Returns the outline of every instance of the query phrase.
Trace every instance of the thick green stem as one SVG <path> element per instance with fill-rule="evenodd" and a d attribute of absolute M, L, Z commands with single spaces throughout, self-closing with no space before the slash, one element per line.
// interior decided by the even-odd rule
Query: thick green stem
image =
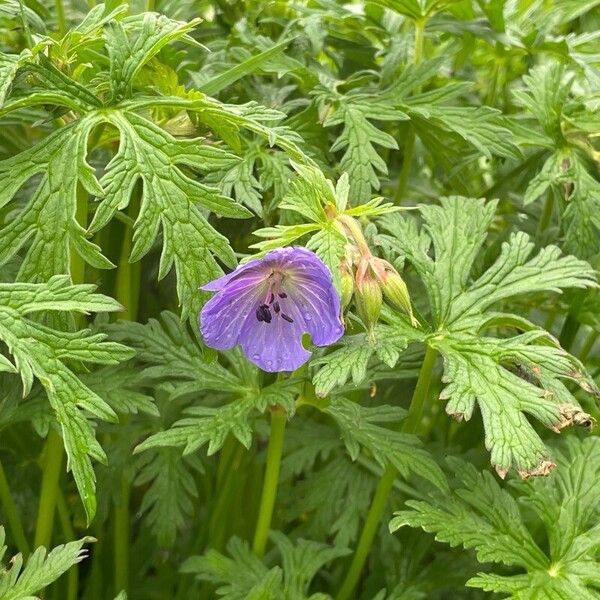
<path fill-rule="evenodd" d="M 129 515 L 130 484 L 129 478 L 122 473 L 120 485 L 120 496 L 118 504 L 115 508 L 114 521 L 114 539 L 115 591 L 117 595 L 122 591 L 127 592 L 128 588 L 130 528 Z"/>
<path fill-rule="evenodd" d="M 25 559 L 29 556 L 30 550 L 19 513 L 10 491 L 10 489 L 2 463 L 0 461 L 0 498 L 4 511 L 5 516 L 11 531 L 12 537 L 17 548 Z"/>
<path fill-rule="evenodd" d="M 65 539 L 67 542 L 75 540 L 75 533 L 70 518 L 66 501 L 63 493 L 59 488 L 57 499 L 57 509 L 61 525 Z M 77 600 L 79 596 L 78 590 L 79 582 L 79 576 L 78 565 L 74 564 L 68 571 L 67 592 L 67 600 Z"/>
<path fill-rule="evenodd" d="M 414 154 L 416 139 L 416 134 L 413 126 L 409 124 L 404 146 L 403 162 L 394 199 L 396 204 L 400 204 L 404 197 L 406 191 Z M 413 62 L 416 66 L 422 61 L 424 46 L 424 35 L 426 23 L 426 19 L 415 20 L 414 48 Z M 414 93 L 419 93 L 418 87 Z"/>
<path fill-rule="evenodd" d="M 61 437 L 51 428 L 46 439 L 43 464 L 43 472 L 37 519 L 34 541 L 34 548 L 41 546 L 49 547 L 51 539 L 54 520 L 55 509 L 59 490 L 58 488 L 60 479 L 63 455 L 63 443 Z"/>
<path fill-rule="evenodd" d="M 265 552 L 269 529 L 270 529 L 277 490 L 287 417 L 285 411 L 276 405 L 271 412 L 271 428 L 267 453 L 267 460 L 258 518 L 253 543 L 253 552 L 261 558 Z"/>
<path fill-rule="evenodd" d="M 381 521 L 396 475 L 396 470 L 392 465 L 388 465 L 379 482 L 363 527 L 349 570 L 335 600 L 346 600 L 355 597 L 354 592 Z M 421 423 L 425 403 L 428 396 L 433 369 L 437 359 L 435 350 L 428 346 L 425 355 L 411 402 L 407 418 L 403 422 L 401 430 L 408 433 L 416 433 Z"/>
<path fill-rule="evenodd" d="M 122 472 L 120 482 L 120 499 L 114 510 L 114 553 L 115 593 L 118 594 L 122 591 L 128 592 L 130 530 L 129 505 L 131 481 L 127 472 Z M 123 305 L 124 309 L 119 315 L 120 319 L 137 320 L 139 298 L 141 267 L 139 261 L 133 264 L 129 262 L 132 246 L 132 228 L 123 224 L 125 231 L 118 263 L 115 288 L 115 298 Z M 128 213 L 133 219 L 139 208 L 139 191 L 135 192 L 129 207 Z M 122 423 L 126 422 L 127 417 L 123 417 Z"/>
<path fill-rule="evenodd" d="M 431 381 L 431 377 L 437 358 L 436 351 L 429 346 L 427 346 L 424 358 L 409 409 L 407 417 L 402 423 L 401 430 L 406 433 L 417 433 L 421 424 L 425 403 L 427 399 Z"/>
<path fill-rule="evenodd" d="M 58 32 L 61 37 L 66 33 L 67 27 L 63 2 L 63 0 L 55 0 L 55 4 L 57 19 L 58 28 Z"/>

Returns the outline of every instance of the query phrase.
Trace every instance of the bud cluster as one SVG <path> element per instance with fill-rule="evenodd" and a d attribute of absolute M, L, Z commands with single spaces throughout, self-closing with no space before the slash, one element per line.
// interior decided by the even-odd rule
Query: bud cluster
<path fill-rule="evenodd" d="M 349 241 L 347 252 L 340 265 L 341 287 L 341 299 L 343 308 L 347 308 L 353 297 L 357 313 L 370 331 L 378 321 L 384 299 L 393 307 L 408 313 L 413 326 L 417 326 L 418 322 L 413 314 L 409 292 L 405 282 L 391 263 L 372 254 L 363 234 L 359 223 L 353 218 L 346 215 L 338 219 Z"/>

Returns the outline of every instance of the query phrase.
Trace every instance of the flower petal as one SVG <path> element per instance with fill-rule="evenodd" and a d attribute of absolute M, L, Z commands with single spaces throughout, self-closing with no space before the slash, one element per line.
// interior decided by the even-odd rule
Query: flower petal
<path fill-rule="evenodd" d="M 265 292 L 262 285 L 258 285 L 250 278 L 242 278 L 231 283 L 224 289 L 219 292 L 205 304 L 200 313 L 200 329 L 205 342 L 209 347 L 221 350 L 230 349 L 239 343 L 240 333 L 246 319 L 250 316 L 255 319 L 255 310 Z"/>
<path fill-rule="evenodd" d="M 265 371 L 271 372 L 286 371 L 294 371 L 307 361 L 311 355 L 302 345 L 302 337 L 304 330 L 303 323 L 295 320 L 292 324 L 275 314 L 271 322 L 258 321 L 253 313 L 245 322 L 239 337 L 242 348 L 249 360 Z"/>
<path fill-rule="evenodd" d="M 304 277 L 296 277 L 294 281 L 295 287 L 294 291 L 289 293 L 289 304 L 294 305 L 294 313 L 304 326 L 304 330 L 310 334 L 314 345 L 323 346 L 335 343 L 343 336 L 344 329 L 340 316 L 340 304 L 339 299 L 329 276 L 329 281 L 323 281 L 315 277 L 311 278 Z"/>
<path fill-rule="evenodd" d="M 246 276 L 253 275 L 258 278 L 261 276 L 266 279 L 270 271 L 264 267 L 264 261 L 260 259 L 255 259 L 241 265 L 240 265 L 232 272 L 209 282 L 200 287 L 201 290 L 206 291 L 221 291 L 230 281 L 235 280 L 242 276 Z"/>

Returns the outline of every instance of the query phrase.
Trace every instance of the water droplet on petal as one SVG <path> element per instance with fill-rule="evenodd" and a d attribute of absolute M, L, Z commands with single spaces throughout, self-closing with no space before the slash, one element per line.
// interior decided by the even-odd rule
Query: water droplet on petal
<path fill-rule="evenodd" d="M 312 316 L 311 314 L 307 312 L 308 313 L 304 313 L 304 316 L 307 321 L 308 321 L 312 320 Z"/>
<path fill-rule="evenodd" d="M 290 353 L 286 351 L 283 354 L 283 358 L 286 359 L 288 359 L 290 357 Z"/>
<path fill-rule="evenodd" d="M 255 353 L 254 355 L 253 353 L 253 359 L 256 360 L 260 359 L 260 354 Z"/>
<path fill-rule="evenodd" d="M 270 366 L 268 367 L 272 366 L 273 362 L 272 360 L 268 360 L 267 362 L 267 366 Z"/>

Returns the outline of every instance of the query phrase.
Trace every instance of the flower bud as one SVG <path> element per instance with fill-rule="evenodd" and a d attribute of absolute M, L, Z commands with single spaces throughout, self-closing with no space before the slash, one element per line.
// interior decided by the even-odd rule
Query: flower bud
<path fill-rule="evenodd" d="M 350 304 L 354 290 L 354 276 L 347 257 L 343 257 L 340 263 L 340 286 L 341 306 L 343 310 Z"/>
<path fill-rule="evenodd" d="M 368 271 L 361 279 L 357 278 L 355 295 L 354 293 L 356 307 L 360 317 L 368 329 L 372 329 L 378 320 L 381 311 L 382 301 L 382 291 L 379 283 Z"/>
<path fill-rule="evenodd" d="M 413 313 L 409 292 L 405 282 L 395 269 L 389 265 L 381 279 L 381 287 L 386 300 L 393 306 L 405 312 L 409 315 L 412 325 L 417 326 L 418 322 Z"/>

